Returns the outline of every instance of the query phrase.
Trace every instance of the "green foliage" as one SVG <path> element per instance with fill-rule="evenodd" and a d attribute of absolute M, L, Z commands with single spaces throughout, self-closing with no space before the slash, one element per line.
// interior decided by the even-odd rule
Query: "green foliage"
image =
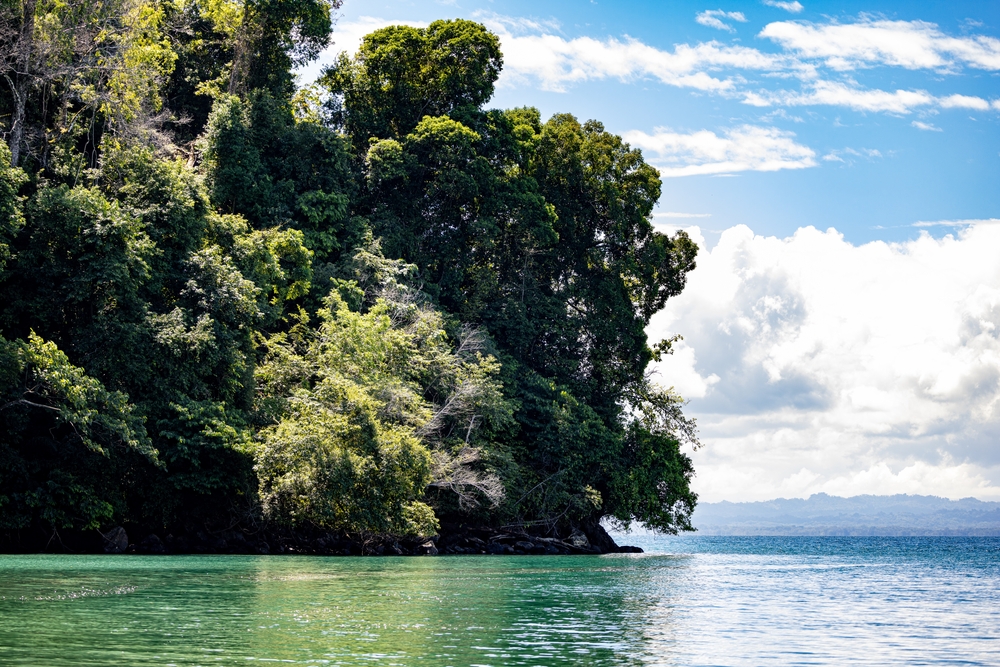
<path fill-rule="evenodd" d="M 389 257 L 400 257 L 418 266 L 427 291 L 464 321 L 485 326 L 506 354 L 505 393 L 521 407 L 516 416 L 519 428 L 505 442 L 518 464 L 507 472 L 522 497 L 507 510 L 526 520 L 578 521 L 592 514 L 626 515 L 639 507 L 636 496 L 613 490 L 623 449 L 637 438 L 629 436 L 632 396 L 650 393 L 644 370 L 654 355 L 643 331 L 651 316 L 684 287 L 686 273 L 693 269 L 697 248 L 683 232 L 670 237 L 655 232 L 648 220 L 661 189 L 658 174 L 636 151 L 594 121 L 582 124 L 570 115 L 558 115 L 543 124 L 536 110 L 519 109 L 507 112 L 462 113 L 462 121 L 446 116 L 424 117 L 407 134 L 374 142 L 366 152 L 367 180 L 362 205 Z M 694 504 L 686 488 L 690 473 L 670 474 L 669 487 Z M 360 53 L 356 61 L 341 60 L 342 71 L 367 67 Z M 682 455 L 665 445 L 664 456 L 685 470 Z"/>
<path fill-rule="evenodd" d="M 645 374 L 649 361 L 671 351 L 671 339 L 649 347 L 644 330 L 651 316 L 683 288 L 698 249 L 684 233 L 665 237 L 649 224 L 661 180 L 641 154 L 598 124 L 561 113 L 544 122 L 536 109 L 485 110 L 502 65 L 498 37 L 470 20 L 438 21 L 425 28 L 390 26 L 366 37 L 356 55 L 343 54 L 318 85 L 295 92 L 291 68 L 314 58 L 329 41 L 332 0 L 103 0 L 89 4 L 34 0 L 0 5 L 0 61 L 9 85 L 0 92 L 10 150 L 0 144 L 0 298 L 0 407 L 0 522 L 6 528 L 95 528 L 118 520 L 183 532 L 256 520 L 359 534 L 429 535 L 442 519 L 568 527 L 608 516 L 624 524 L 636 520 L 668 532 L 690 528 L 692 466 L 682 447 L 698 443 L 680 397 L 651 385 Z"/>
<path fill-rule="evenodd" d="M 204 143 L 204 160 L 212 202 L 224 211 L 244 215 L 253 226 L 289 224 L 303 232 L 306 244 L 321 260 L 336 259 L 343 250 L 357 245 L 364 231 L 363 223 L 348 216 L 348 202 L 354 188 L 349 158 L 343 138 L 315 122 L 296 120 L 289 105 L 277 101 L 267 93 L 258 93 L 244 100 L 234 97 L 221 98 L 210 117 Z"/>
<path fill-rule="evenodd" d="M 490 99 L 502 65 L 498 38 L 479 24 L 464 20 L 434 21 L 426 28 L 392 26 L 375 31 L 364 38 L 360 49 L 354 57 L 344 53 L 325 74 L 324 84 L 333 95 L 332 106 L 335 122 L 343 127 L 359 151 L 365 151 L 371 138 L 383 139 L 406 136 L 414 129 L 424 116 L 439 116 L 474 111 Z"/>
<path fill-rule="evenodd" d="M 468 501 L 496 480 L 466 471 L 457 478 L 454 452 L 475 448 L 479 427 L 510 418 L 495 377 L 497 362 L 467 344 L 455 351 L 445 334 L 440 313 L 405 301 L 394 303 L 380 297 L 367 313 L 352 312 L 337 291 L 332 291 L 319 315 L 323 323 L 308 339 L 297 339 L 304 331 L 274 337 L 268 342 L 269 354 L 257 371 L 262 402 L 278 422 L 261 430 L 256 469 L 265 511 L 278 520 L 358 533 L 432 534 L 437 528 L 433 512 L 420 500 L 428 483 L 451 487 Z M 434 479 L 434 471 L 446 474 Z"/>
<path fill-rule="evenodd" d="M 141 421 L 125 394 L 107 391 L 102 384 L 71 363 L 55 345 L 31 333 L 26 341 L 0 339 L 0 412 L 3 416 L 0 441 L 0 525 L 4 528 L 26 528 L 38 522 L 48 527 L 90 529 L 125 515 L 123 492 L 130 471 L 142 459 L 153 463 L 157 459 Z"/>
<path fill-rule="evenodd" d="M 293 92 L 294 80 L 291 70 L 316 58 L 328 44 L 331 27 L 331 10 L 339 8 L 340 0 L 242 0 L 242 19 L 234 36 L 235 48 L 229 92 L 240 94 L 255 90 L 265 90 L 282 99 L 288 99 Z"/>
<path fill-rule="evenodd" d="M 25 204 L 26 224 L 15 245 L 16 251 L 10 263 L 5 289 L 8 296 L 4 317 L 8 330 L 27 338 L 27 330 L 33 327 L 71 353 L 87 357 L 109 343 L 121 346 L 129 333 L 117 325 L 123 319 L 141 318 L 140 287 L 149 276 L 149 259 L 155 249 L 140 222 L 94 188 L 60 186 L 42 188 Z"/>
<path fill-rule="evenodd" d="M 7 260 L 10 256 L 10 250 L 8 244 L 23 224 L 22 202 L 18 191 L 28 178 L 20 169 L 10 166 L 10 152 L 5 144 L 0 144 L 0 271 L 2 271 Z"/>

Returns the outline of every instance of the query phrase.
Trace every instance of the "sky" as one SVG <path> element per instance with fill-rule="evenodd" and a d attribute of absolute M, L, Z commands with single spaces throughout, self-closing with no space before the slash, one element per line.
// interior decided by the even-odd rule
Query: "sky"
<path fill-rule="evenodd" d="M 664 189 L 653 222 L 661 231 L 687 230 L 702 250 L 685 292 L 654 317 L 647 330 L 651 340 L 682 334 L 676 353 L 656 366 L 656 378 L 688 399 L 687 413 L 698 420 L 702 447 L 691 453 L 697 472 L 693 485 L 703 501 L 744 501 L 827 493 L 838 495 L 913 493 L 1000 500 L 1000 2 L 826 2 L 771 0 L 736 2 L 544 0 L 345 1 L 338 15 L 333 46 L 300 74 L 305 84 L 342 50 L 353 52 L 366 32 L 395 22 L 421 26 L 441 17 L 480 20 L 500 37 L 505 63 L 491 107 L 536 106 L 544 117 L 563 112 L 603 122 L 607 130 L 620 134 L 660 170 Z"/>

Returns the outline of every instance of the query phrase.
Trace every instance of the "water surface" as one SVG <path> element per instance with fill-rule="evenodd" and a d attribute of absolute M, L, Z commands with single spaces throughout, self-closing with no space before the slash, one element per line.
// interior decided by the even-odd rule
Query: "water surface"
<path fill-rule="evenodd" d="M 0 665 L 231 665 L 264 662 L 309 665 L 878 665 L 1000 665 L 1000 538 L 747 538 L 634 538 L 652 554 L 605 556 L 475 556 L 424 558 L 359 558 L 200 556 L 0 556 Z"/>

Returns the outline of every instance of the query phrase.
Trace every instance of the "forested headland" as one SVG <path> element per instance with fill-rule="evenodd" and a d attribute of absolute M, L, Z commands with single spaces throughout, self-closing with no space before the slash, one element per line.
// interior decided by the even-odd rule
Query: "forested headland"
<path fill-rule="evenodd" d="M 458 552 L 514 549 L 513 538 L 548 538 L 551 550 L 608 548 L 598 521 L 634 522 L 666 532 L 690 529 L 692 464 L 681 448 L 697 439 L 680 397 L 650 380 L 648 367 L 674 340 L 648 341 L 643 328 L 694 270 L 697 247 L 684 233 L 661 235 L 649 223 L 661 186 L 657 170 L 599 122 L 560 114 L 544 120 L 535 108 L 489 109 L 502 58 L 498 38 L 474 21 L 438 21 L 423 29 L 395 25 L 369 34 L 356 54 L 343 53 L 313 86 L 297 87 L 293 72 L 330 45 L 333 0 L 0 0 L 0 334 L 0 550 L 122 549 L 121 525 L 140 551 L 288 551 L 392 553 L 422 548 Z M 546 549 L 529 539 L 518 548 Z"/>

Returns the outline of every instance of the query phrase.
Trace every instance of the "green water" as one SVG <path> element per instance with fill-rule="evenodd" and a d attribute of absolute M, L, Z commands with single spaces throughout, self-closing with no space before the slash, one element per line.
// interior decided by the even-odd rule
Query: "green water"
<path fill-rule="evenodd" d="M 241 557 L 233 556 L 0 556 L 0 667 L 241 665 L 272 662 L 301 665 L 400 665 L 436 667 L 486 665 L 657 667 L 854 666 L 970 665 L 996 667 L 1000 653 L 1000 538 L 693 538 L 650 537 L 638 542 L 648 553 L 607 556 L 480 556 L 408 558 Z"/>
<path fill-rule="evenodd" d="M 344 558 L 272 557 L 120 557 L 0 556 L 0 665 L 192 665 L 245 664 L 249 661 L 278 661 L 298 664 L 367 665 L 581 664 L 617 664 L 637 642 L 633 623 L 649 603 L 650 587 L 642 585 L 648 568 L 641 559 L 588 557 Z"/>

